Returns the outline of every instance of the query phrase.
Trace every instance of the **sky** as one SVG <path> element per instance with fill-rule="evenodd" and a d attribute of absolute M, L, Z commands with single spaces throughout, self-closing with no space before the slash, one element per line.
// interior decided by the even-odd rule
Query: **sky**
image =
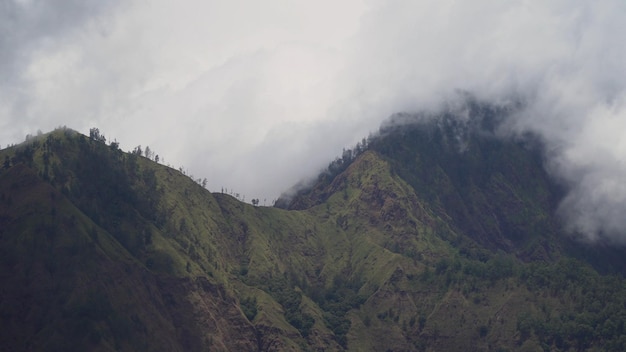
<path fill-rule="evenodd" d="M 590 241 L 605 239 L 626 244 L 626 113 L 626 4 L 623 0 L 469 1 L 438 0 L 242 1 L 0 0 L 0 147 L 23 141 L 26 135 L 65 125 L 86 134 L 94 126 L 110 140 L 116 139 L 125 150 L 148 145 L 164 162 L 197 178 L 207 178 L 208 190 L 219 191 L 224 188 L 268 204 L 298 181 L 315 175 L 343 150 L 373 132 L 393 113 L 434 110 L 467 91 L 481 100 L 498 104 L 523 100 L 525 109 L 509 120 L 504 134 L 511 137 L 531 131 L 542 137 L 547 145 L 546 166 L 552 175 L 570 188 L 559 210 L 569 230 Z"/>

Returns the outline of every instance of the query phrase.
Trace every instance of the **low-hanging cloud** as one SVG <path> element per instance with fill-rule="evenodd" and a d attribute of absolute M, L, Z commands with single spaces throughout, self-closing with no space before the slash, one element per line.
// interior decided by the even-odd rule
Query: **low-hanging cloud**
<path fill-rule="evenodd" d="M 619 0 L 581 1 L 455 1 L 451 0 L 315 2 L 249 1 L 128 2 L 107 5 L 68 3 L 60 10 L 44 1 L 3 1 L 0 43 L 0 72 L 3 76 L 0 116 L 3 145 L 35 129 L 66 125 L 85 131 L 94 125 L 129 149 L 138 144 L 149 145 L 175 166 L 183 165 L 197 177 L 207 177 L 209 189 L 232 188 L 250 198 L 272 199 L 297 181 L 315 173 L 336 155 L 377 128 L 384 119 L 396 112 L 435 111 L 443 102 L 455 99 L 458 91 L 468 92 L 479 100 L 499 104 L 522 101 L 525 109 L 507 122 L 504 133 L 514 136 L 531 131 L 546 142 L 546 165 L 549 171 L 568 186 L 569 191 L 559 210 L 569 229 L 588 238 L 626 243 L 626 188 L 623 184 L 626 174 L 626 47 L 622 44 L 626 26 L 626 2 Z"/>
<path fill-rule="evenodd" d="M 33 128 L 50 128 L 47 114 L 37 110 L 41 108 L 54 108 L 54 104 L 41 99 L 38 95 L 56 87 L 52 87 L 51 81 L 59 77 L 54 75 L 69 73 L 65 70 L 73 64 L 72 59 L 77 51 L 76 45 L 80 31 L 92 30 L 96 32 L 106 26 L 106 18 L 117 5 L 117 0 L 105 3 L 95 0 L 80 1 L 0 0 L 0 125 L 1 137 L 9 142 L 16 142 L 17 136 L 23 137 L 25 133 L 31 133 Z M 64 104 L 64 101 L 57 101 L 56 104 Z"/>
<path fill-rule="evenodd" d="M 553 175 L 567 184 L 569 191 L 559 209 L 568 229 L 591 240 L 604 239 L 626 243 L 626 189 L 623 181 L 626 177 L 626 49 L 621 43 L 622 33 L 626 33 L 626 3 L 619 1 L 604 1 L 591 3 L 580 1 L 552 1 L 533 3 L 521 1 L 425 2 L 395 1 L 381 4 L 379 8 L 364 17 L 360 34 L 353 42 L 352 62 L 359 63 L 349 69 L 347 83 L 357 82 L 361 89 L 347 88 L 348 100 L 360 101 L 364 114 L 387 115 L 397 111 L 419 111 L 423 109 L 436 109 L 444 101 L 456 99 L 457 91 L 469 92 L 480 100 L 500 104 L 523 102 L 524 109 L 509 120 L 503 133 L 513 135 L 531 132 L 538 134 L 545 142 L 548 151 L 546 165 Z"/>

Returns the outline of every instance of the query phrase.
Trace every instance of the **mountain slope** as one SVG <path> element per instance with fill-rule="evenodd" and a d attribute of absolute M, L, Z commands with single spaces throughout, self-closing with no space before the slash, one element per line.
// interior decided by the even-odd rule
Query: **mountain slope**
<path fill-rule="evenodd" d="M 498 111 L 478 111 L 466 121 L 461 121 L 455 116 L 445 115 L 437 117 L 409 116 L 400 115 L 393 119 L 382 129 L 379 137 L 371 139 L 365 149 L 366 141 L 359 148 L 375 152 L 390 164 L 393 172 L 413 189 L 419 199 L 438 216 L 446 220 L 458 232 L 468 236 L 490 250 L 502 250 L 516 253 L 520 258 L 548 260 L 558 254 L 558 248 L 549 248 L 548 243 L 555 243 L 558 221 L 553 216 L 561 191 L 549 178 L 543 169 L 539 142 L 530 139 L 517 142 L 505 141 L 497 137 L 493 130 L 485 129 L 483 121 Z M 326 182 L 322 182 L 308 190 L 302 191 L 286 206 L 291 209 L 300 209 L 324 200 L 332 188 L 324 187 Z M 347 161 L 341 160 L 339 164 L 352 162 L 352 152 L 347 152 Z"/>
<path fill-rule="evenodd" d="M 208 350 L 253 351 L 297 350 L 408 351 L 433 350 L 508 350 L 544 348 L 560 349 L 626 349 L 626 283 L 621 276 L 603 276 L 573 255 L 552 214 L 560 193 L 541 168 L 541 160 L 528 144 L 506 142 L 462 126 L 455 127 L 465 139 L 446 137 L 452 121 L 437 125 L 419 124 L 387 130 L 318 178 L 319 182 L 292 199 L 288 209 L 253 207 L 225 194 L 209 192 L 183 174 L 136 154 L 122 153 L 114 143 L 108 145 L 98 136 L 87 137 L 62 129 L 0 152 L 0 160 L 6 160 L 0 173 L 0 241 L 1 265 L 0 318 L 5 329 L 0 335 L 0 346 L 9 350 Z"/>
<path fill-rule="evenodd" d="M 96 189 L 106 195 L 91 195 L 102 180 L 94 180 L 94 184 L 84 184 L 88 180 L 79 178 L 81 171 L 73 172 L 63 168 L 63 175 L 55 174 L 41 177 L 36 166 L 39 149 L 35 146 L 32 161 L 19 162 L 1 173 L 2 214 L 3 288 L 2 297 L 3 327 L 2 345 L 17 350 L 187 350 L 198 346 L 187 330 L 194 327 L 193 314 L 197 309 L 177 302 L 188 302 L 187 296 L 194 294 L 212 309 L 206 309 L 215 326 L 233 319 L 245 327 L 246 321 L 232 299 L 221 294 L 218 287 L 200 279 L 157 277 L 148 270 L 173 272 L 180 269 L 167 252 L 171 246 L 159 243 L 161 238 L 149 235 L 155 227 L 120 198 L 133 198 L 128 194 L 104 188 Z M 241 335 L 233 328 L 212 336 L 232 344 L 232 348 L 239 346 L 230 334 Z M 60 143 L 74 143 L 83 136 L 54 134 L 47 141 L 56 139 Z M 100 209 L 102 198 L 111 203 L 111 211 Z M 137 237 L 142 237 L 149 248 L 139 249 Z M 51 160 L 61 156 L 50 152 Z M 63 147 L 62 152 L 71 152 L 71 148 Z M 110 187 L 129 187 L 124 184 Z M 99 160 L 92 160 L 94 167 Z M 255 336 L 250 328 L 251 339 Z M 81 162 L 91 161 L 81 158 Z"/>

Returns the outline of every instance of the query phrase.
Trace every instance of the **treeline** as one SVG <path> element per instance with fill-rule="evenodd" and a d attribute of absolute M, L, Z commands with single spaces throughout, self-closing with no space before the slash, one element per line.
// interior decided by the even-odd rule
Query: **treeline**
<path fill-rule="evenodd" d="M 287 209 L 297 202 L 299 198 L 308 194 L 312 191 L 314 186 L 322 188 L 330 184 L 334 178 L 346 170 L 353 161 L 361 154 L 369 149 L 375 138 L 371 134 L 368 138 L 364 138 L 352 148 L 344 148 L 341 155 L 336 157 L 326 168 L 319 173 L 316 182 L 308 184 L 301 183 L 292 188 L 288 193 L 284 194 L 274 201 L 274 206 L 280 208 Z M 323 201 L 324 199 L 319 200 Z"/>
<path fill-rule="evenodd" d="M 7 169 L 16 164 L 25 163 L 32 167 L 36 150 L 47 141 L 53 142 L 54 136 L 49 135 L 44 140 L 42 131 L 38 131 L 36 136 L 28 134 L 25 139 L 25 144 L 20 145 L 13 151 L 13 155 L 6 154 L 3 160 L 0 160 L 0 165 L 2 169 Z M 164 158 L 149 146 L 138 145 L 127 153 L 139 157 L 143 157 L 155 162 L 171 168 L 175 168 L 170 164 L 165 162 Z M 121 153 L 120 144 L 116 139 L 110 140 L 107 145 L 107 138 L 98 128 L 94 127 L 89 130 L 89 140 L 109 147 L 109 149 L 115 153 Z M 221 194 L 228 194 L 243 202 L 248 202 L 255 206 L 268 206 L 268 199 L 252 198 L 247 200 L 246 195 L 232 189 L 221 188 Z M 202 178 L 197 178 L 193 175 L 185 168 L 181 166 L 176 169 L 182 174 L 188 177 L 203 188 L 208 189 L 208 180 L 206 177 Z M 57 127 L 54 132 L 63 131 L 67 137 L 78 135 L 78 133 L 65 127 Z M 269 200 L 269 205 L 274 205 L 278 199 Z M 44 153 L 45 162 L 49 160 L 49 153 Z M 46 163 L 45 167 L 48 168 L 52 165 Z M 7 148 L 16 147 L 8 144 Z"/>
<path fill-rule="evenodd" d="M 318 181 L 326 181 L 331 182 L 338 175 L 347 169 L 348 166 L 360 155 L 368 149 L 373 139 L 371 135 L 367 138 L 364 138 L 353 147 L 354 148 L 343 149 L 341 156 L 336 157 L 328 166 L 326 170 L 319 176 Z"/>
<path fill-rule="evenodd" d="M 130 154 L 135 155 L 140 157 L 144 157 L 157 163 L 163 163 L 164 159 L 147 145 L 144 149 L 140 144 L 131 150 Z M 208 179 L 206 178 L 196 178 L 188 172 L 185 168 L 181 166 L 178 171 L 191 179 L 203 188 L 207 189 Z M 89 138 L 100 143 L 106 144 L 106 137 L 100 132 L 98 128 L 90 128 Z M 246 202 L 246 196 L 231 189 L 229 190 L 222 187 L 221 192 L 223 194 L 229 194 L 242 202 Z M 119 144 L 116 140 L 109 143 L 112 150 L 119 150 Z M 250 203 L 255 206 L 259 206 L 261 202 L 259 198 L 250 199 Z M 265 206 L 267 202 L 267 199 L 263 199 L 263 205 Z M 173 166 L 167 164 L 168 168 Z M 276 201 L 274 200 L 272 204 Z"/>

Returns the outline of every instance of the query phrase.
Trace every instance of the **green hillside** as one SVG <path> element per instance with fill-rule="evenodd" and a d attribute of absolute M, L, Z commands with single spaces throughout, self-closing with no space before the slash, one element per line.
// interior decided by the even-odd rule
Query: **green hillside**
<path fill-rule="evenodd" d="M 562 190 L 551 182 L 543 170 L 536 143 L 529 141 L 509 142 L 498 139 L 483 126 L 459 125 L 443 118 L 437 123 L 422 123 L 384 128 L 380 136 L 363 142 L 331 164 L 314 185 L 278 202 L 281 207 L 253 207 L 226 194 L 212 193 L 178 171 L 159 164 L 137 153 L 125 153 L 98 134 L 87 137 L 63 128 L 0 152 L 0 279 L 1 350 L 188 351 L 315 351 L 622 350 L 626 349 L 626 282 L 619 270 L 626 266 L 617 249 L 585 249 L 561 233 L 554 211 Z"/>

